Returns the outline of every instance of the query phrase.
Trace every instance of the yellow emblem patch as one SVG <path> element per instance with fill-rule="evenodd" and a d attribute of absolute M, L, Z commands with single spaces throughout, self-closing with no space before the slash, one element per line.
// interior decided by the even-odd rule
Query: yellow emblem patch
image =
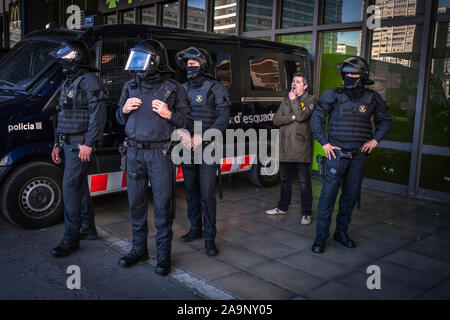
<path fill-rule="evenodd" d="M 366 111 L 366 106 L 361 106 L 360 105 L 359 110 L 361 113 L 365 113 Z"/>
<path fill-rule="evenodd" d="M 305 103 L 301 102 L 301 107 L 304 111 L 305 107 L 304 104 Z"/>
<path fill-rule="evenodd" d="M 202 102 L 203 99 L 201 95 L 197 95 L 196 98 L 196 102 L 200 102 L 198 103 Z"/>

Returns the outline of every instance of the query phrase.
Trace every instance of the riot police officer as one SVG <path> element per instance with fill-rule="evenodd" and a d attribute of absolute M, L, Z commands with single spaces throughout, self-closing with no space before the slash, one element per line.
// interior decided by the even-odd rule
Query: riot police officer
<path fill-rule="evenodd" d="M 148 235 L 147 218 L 148 188 L 149 180 L 152 187 L 155 225 L 157 230 L 156 238 L 157 264 L 155 272 L 163 276 L 170 272 L 170 262 L 173 218 L 172 213 L 173 198 L 172 184 L 174 177 L 173 167 L 169 148 L 171 136 L 175 128 L 192 129 L 191 111 L 186 92 L 180 84 L 169 78 L 175 72 L 170 68 L 165 47 L 159 42 L 155 40 L 144 40 L 139 43 L 131 50 L 125 69 L 138 72 L 136 78 L 126 83 L 123 88 L 117 112 L 118 122 L 125 126 L 126 142 L 126 156 L 127 188 L 132 226 L 132 248 L 128 255 L 119 260 L 119 265 L 123 267 L 130 267 L 140 261 L 148 259 L 147 237 Z"/>
<path fill-rule="evenodd" d="M 312 252 L 319 253 L 324 251 L 325 243 L 329 235 L 329 229 L 332 214 L 339 188 L 342 184 L 342 194 L 339 201 L 339 210 L 337 218 L 334 239 L 347 248 L 355 248 L 356 244 L 348 235 L 347 230 L 363 177 L 366 158 L 390 130 L 392 121 L 387 111 L 387 105 L 379 94 L 364 87 L 374 83 L 369 78 L 369 68 L 367 62 L 360 57 L 353 56 L 346 59 L 337 66 L 344 82 L 344 87 L 331 89 L 324 92 L 311 119 L 312 130 L 315 138 L 321 145 L 326 154 L 326 161 L 323 176 L 323 183 L 318 206 L 318 214 L 316 230 L 316 238 L 312 247 Z M 325 132 L 325 119 L 329 114 L 328 136 Z M 371 118 L 373 118 L 375 125 L 375 132 L 372 131 Z"/>
<path fill-rule="evenodd" d="M 203 142 L 203 133 L 209 129 L 215 129 L 223 131 L 227 128 L 229 122 L 230 108 L 231 104 L 228 91 L 223 84 L 215 79 L 215 67 L 209 54 L 205 49 L 191 47 L 176 54 L 176 60 L 181 69 L 185 69 L 188 81 L 183 84 L 188 93 L 192 109 L 192 114 L 194 121 L 201 121 L 202 127 L 202 133 L 194 133 L 191 145 L 193 150 L 201 145 L 205 146 L 209 142 Z M 206 255 L 213 256 L 219 253 L 214 241 L 216 234 L 216 198 L 215 194 L 217 163 L 207 164 L 202 160 L 202 164 L 189 164 L 183 163 L 182 167 L 188 207 L 188 217 L 191 223 L 189 232 L 182 236 L 181 241 L 190 242 L 203 236 L 205 240 Z M 202 224 L 204 229 L 202 233 Z"/>
<path fill-rule="evenodd" d="M 96 239 L 97 233 L 95 228 L 93 207 L 88 186 L 87 173 L 87 168 L 90 161 L 95 143 L 101 138 L 107 118 L 107 113 L 104 96 L 102 82 L 94 72 L 98 71 L 90 65 L 90 57 L 88 48 L 84 42 L 77 40 L 68 40 L 63 42 L 61 46 L 51 53 L 61 63 L 65 77 L 59 97 L 57 109 L 57 118 L 55 130 L 55 142 L 52 154 L 53 161 L 58 164 L 62 162 L 60 155 L 61 147 L 64 153 L 65 165 L 63 179 L 63 192 L 65 223 L 65 230 L 64 237 L 60 244 L 50 252 L 55 257 L 61 257 L 66 256 L 78 249 L 80 239 Z"/>

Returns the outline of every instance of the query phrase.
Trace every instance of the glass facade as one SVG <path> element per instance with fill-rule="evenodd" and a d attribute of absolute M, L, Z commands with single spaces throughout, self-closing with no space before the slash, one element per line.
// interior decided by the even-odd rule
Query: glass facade
<path fill-rule="evenodd" d="M 282 22 L 281 24 L 282 28 L 300 27 L 313 25 L 314 13 L 314 0 L 283 0 L 282 3 Z"/>
<path fill-rule="evenodd" d="M 105 18 L 105 24 L 117 24 L 117 16 L 114 12 L 113 14 L 106 15 Z"/>
<path fill-rule="evenodd" d="M 389 107 L 389 111 L 393 119 L 393 126 L 386 139 L 388 140 L 404 142 L 412 142 L 413 134 L 416 102 L 422 34 L 422 25 L 401 25 L 403 26 L 386 27 L 375 29 L 373 33 L 372 47 L 370 63 L 371 76 L 375 83 L 371 88 L 381 94 Z"/>
<path fill-rule="evenodd" d="M 245 18 L 244 29 L 246 32 L 251 31 L 267 30 L 272 28 L 273 8 L 273 0 L 245 0 Z"/>
<path fill-rule="evenodd" d="M 312 33 L 301 33 L 303 34 L 283 35 L 279 36 L 279 41 L 287 44 L 294 45 L 306 48 L 311 54 L 312 52 Z"/>
<path fill-rule="evenodd" d="M 179 25 L 179 2 L 177 1 L 178 2 L 173 2 L 164 4 L 163 6 L 162 25 L 168 27 L 178 27 Z"/>
<path fill-rule="evenodd" d="M 406 17 L 419 15 L 423 15 L 425 10 L 425 5 L 428 0 L 376 0 L 374 5 L 380 6 L 382 19 L 391 19 L 399 17 Z"/>
<path fill-rule="evenodd" d="M 363 0 L 325 0 L 323 8 L 323 24 L 333 24 L 360 21 L 362 20 L 363 12 Z"/>
<path fill-rule="evenodd" d="M 449 35 L 450 22 L 436 23 L 434 46 L 432 53 L 432 57 L 428 93 L 427 105 L 425 123 L 424 144 L 445 147 L 450 147 L 450 51 L 450 33 Z"/>
<path fill-rule="evenodd" d="M 135 22 L 135 14 L 134 10 L 131 10 L 123 12 L 122 21 L 123 24 L 134 24 Z"/>
<path fill-rule="evenodd" d="M 437 13 L 445 13 L 450 11 L 450 0 L 439 0 L 437 9 Z"/>
<path fill-rule="evenodd" d="M 206 31 L 206 9 L 204 0 L 188 0 L 187 5 L 187 10 L 186 29 L 202 31 Z"/>
<path fill-rule="evenodd" d="M 155 25 L 156 23 L 156 11 L 155 6 L 150 6 L 152 7 L 148 7 L 142 8 L 141 13 L 141 23 L 144 24 L 151 25 Z"/>
<path fill-rule="evenodd" d="M 229 34 L 233 34 L 237 32 L 236 27 L 237 5 L 237 0 L 214 0 L 214 15 L 213 13 L 214 20 L 214 24 L 213 31 L 218 33 Z"/>

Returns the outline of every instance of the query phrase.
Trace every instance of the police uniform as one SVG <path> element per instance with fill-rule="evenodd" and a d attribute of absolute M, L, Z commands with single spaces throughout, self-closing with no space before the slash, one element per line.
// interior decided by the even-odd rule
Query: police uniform
<path fill-rule="evenodd" d="M 137 78 L 126 83 L 123 88 L 117 113 L 118 123 L 125 125 L 126 143 L 127 147 L 126 154 L 127 189 L 132 227 L 132 235 L 133 241 L 131 253 L 119 261 L 121 267 L 128 267 L 133 265 L 138 261 L 148 258 L 147 240 L 148 234 L 147 220 L 148 186 L 149 181 L 152 187 L 155 225 L 157 230 L 156 239 L 156 249 L 158 257 L 157 273 L 165 275 L 170 271 L 170 259 L 173 221 L 172 212 L 172 185 L 174 177 L 173 166 L 168 148 L 172 133 L 175 128 L 192 129 L 191 110 L 185 90 L 180 84 L 166 76 L 172 70 L 165 64 L 167 72 L 157 72 L 149 77 L 138 76 Z M 152 109 L 153 100 L 160 100 L 166 103 L 172 114 L 169 120 L 163 118 Z M 123 114 L 123 108 L 128 98 L 138 98 L 142 100 L 142 105 L 136 110 L 128 114 Z M 153 40 L 148 40 L 150 44 L 155 46 L 162 45 Z M 165 51 L 159 54 L 165 55 Z"/>
<path fill-rule="evenodd" d="M 64 216 L 65 226 L 65 232 L 63 242 L 56 248 L 51 251 L 54 256 L 63 256 L 71 253 L 71 249 L 77 249 L 80 238 L 80 230 L 87 229 L 87 236 L 96 237 L 93 207 L 88 185 L 87 174 L 87 168 L 90 162 L 83 162 L 79 157 L 79 149 L 82 144 L 93 148 L 96 142 L 101 138 L 107 118 L 107 113 L 104 96 L 102 82 L 89 66 L 87 60 L 82 64 L 68 67 L 72 71 L 65 71 L 66 77 L 63 83 L 58 101 L 57 111 L 57 119 L 55 131 L 55 144 L 62 146 L 65 162 L 63 181 Z M 79 50 L 85 51 L 84 45 L 77 44 L 81 46 Z M 84 51 L 84 55 L 89 53 Z"/>
<path fill-rule="evenodd" d="M 323 183 L 318 206 L 318 212 L 316 232 L 316 240 L 312 250 L 317 253 L 323 252 L 325 240 L 329 237 L 329 227 L 331 223 L 331 217 L 339 189 L 342 184 L 342 194 L 339 201 L 339 211 L 336 221 L 336 231 L 334 235 L 334 239 L 347 247 L 355 247 L 354 242 L 347 236 L 347 230 L 363 177 L 367 154 L 360 151 L 361 147 L 367 142 L 374 139 L 379 143 L 388 132 L 392 121 L 387 112 L 387 106 L 379 94 L 373 91 L 364 88 L 364 84 L 374 83 L 368 77 L 368 67 L 365 61 L 358 57 L 351 57 L 344 61 L 341 67 L 345 75 L 346 65 L 351 73 L 361 74 L 362 80 L 348 78 L 349 81 L 355 82 L 362 81 L 359 85 L 349 85 L 349 87 L 329 89 L 324 92 L 311 118 L 311 123 L 313 134 L 316 140 L 323 146 L 329 143 L 342 149 L 334 150 L 336 158 L 327 159 L 323 176 Z M 328 129 L 328 135 L 325 131 L 325 121 L 329 114 Z M 371 121 L 372 115 L 375 123 L 375 133 L 372 132 Z"/>
<path fill-rule="evenodd" d="M 191 47 L 177 54 L 177 61 L 181 68 L 187 68 L 188 80 L 183 85 L 187 92 L 192 109 L 192 116 L 194 121 L 202 121 L 202 134 L 209 129 L 223 131 L 228 127 L 231 103 L 228 91 L 222 83 L 214 79 L 214 67 L 208 52 L 202 49 Z M 188 206 L 187 213 L 191 224 L 189 232 L 182 237 L 183 241 L 188 242 L 203 236 L 205 241 L 206 253 L 215 256 L 218 252 L 214 242 L 216 234 L 216 175 L 218 168 L 217 163 L 209 164 L 203 162 L 199 164 L 182 164 L 183 175 Z M 190 59 L 199 61 L 201 66 L 192 68 L 193 72 L 186 65 L 186 61 Z M 204 147 L 208 142 L 203 142 Z"/>

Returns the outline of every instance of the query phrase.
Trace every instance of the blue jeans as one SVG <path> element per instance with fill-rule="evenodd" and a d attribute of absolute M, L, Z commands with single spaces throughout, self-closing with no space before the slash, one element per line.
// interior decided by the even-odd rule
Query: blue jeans
<path fill-rule="evenodd" d="M 336 221 L 336 231 L 347 231 L 349 225 L 351 221 L 352 212 L 355 205 L 360 187 L 364 174 L 364 170 L 367 156 L 364 154 L 360 154 L 349 159 L 339 158 L 340 151 L 335 149 L 337 159 L 326 160 L 326 166 L 323 178 L 322 188 L 318 206 L 318 213 L 316 231 L 316 237 L 325 238 L 329 238 L 329 227 L 331 223 L 331 218 L 339 189 L 342 184 L 342 193 L 339 200 L 339 210 Z"/>
<path fill-rule="evenodd" d="M 302 210 L 302 215 L 311 215 L 313 198 L 312 195 L 312 186 L 310 176 L 310 164 L 308 163 L 284 162 L 280 162 L 280 169 L 281 191 L 281 197 L 277 207 L 281 210 L 287 211 L 289 206 L 291 202 L 292 188 L 292 179 L 297 175 L 300 183 L 300 187 Z"/>
<path fill-rule="evenodd" d="M 78 156 L 78 143 L 73 143 L 69 144 L 64 144 L 63 151 L 64 151 L 65 165 L 63 177 L 63 189 L 64 211 L 65 232 L 64 239 L 70 242 L 78 242 L 80 238 L 79 230 L 82 224 L 91 225 L 95 225 L 94 216 L 94 211 L 92 201 L 89 190 L 87 175 L 88 162 L 82 162 Z"/>
<path fill-rule="evenodd" d="M 157 231 L 156 238 L 156 250 L 158 255 L 163 256 L 170 256 L 171 248 L 171 243 L 173 235 L 172 228 L 173 223 L 172 208 L 172 193 L 173 166 L 169 155 L 165 155 L 161 148 L 149 149 L 140 149 L 129 147 L 127 150 L 127 189 L 132 227 L 133 249 L 139 251 L 147 249 L 148 226 L 147 225 L 148 183 L 150 182 L 152 188 L 154 212 L 154 220 Z"/>
<path fill-rule="evenodd" d="M 188 207 L 187 213 L 191 224 L 191 229 L 197 231 L 202 230 L 202 217 L 204 228 L 203 235 L 205 240 L 214 240 L 217 232 L 216 227 L 216 193 L 215 195 L 216 179 L 217 165 L 215 164 L 207 165 L 209 164 L 183 164 L 182 167 Z"/>

